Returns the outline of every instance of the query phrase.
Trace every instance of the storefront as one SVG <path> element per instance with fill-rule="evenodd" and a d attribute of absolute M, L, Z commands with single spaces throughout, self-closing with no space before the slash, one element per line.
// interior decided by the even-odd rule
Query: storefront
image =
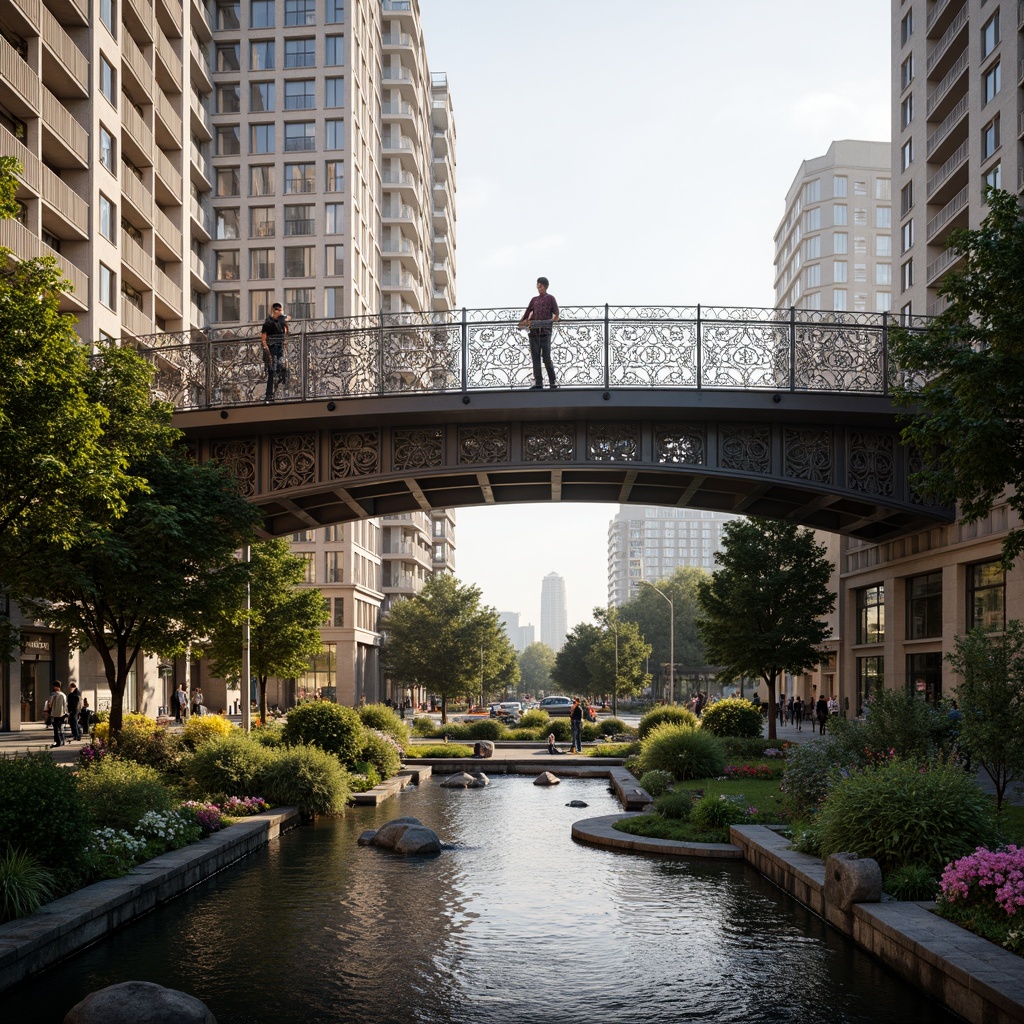
<path fill-rule="evenodd" d="M 22 632 L 21 637 L 20 672 L 21 706 L 21 722 L 41 722 L 45 716 L 44 707 L 50 693 L 54 677 L 54 636 L 50 634 Z"/>

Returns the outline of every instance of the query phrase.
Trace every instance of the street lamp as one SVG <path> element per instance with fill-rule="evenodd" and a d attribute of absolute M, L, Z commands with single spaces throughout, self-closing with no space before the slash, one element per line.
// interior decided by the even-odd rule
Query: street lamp
<path fill-rule="evenodd" d="M 617 621 L 614 616 L 610 606 L 608 612 L 606 619 L 608 627 L 613 631 L 614 637 L 615 672 L 613 684 L 613 690 L 612 713 L 613 717 L 617 717 L 617 689 L 619 682 L 618 644 L 619 636 Z"/>
<path fill-rule="evenodd" d="M 649 586 L 654 592 L 667 601 L 670 607 L 670 660 L 669 664 L 670 674 L 670 703 L 675 704 L 674 683 L 674 603 L 670 597 L 646 579 L 640 579 L 639 583 Z"/>

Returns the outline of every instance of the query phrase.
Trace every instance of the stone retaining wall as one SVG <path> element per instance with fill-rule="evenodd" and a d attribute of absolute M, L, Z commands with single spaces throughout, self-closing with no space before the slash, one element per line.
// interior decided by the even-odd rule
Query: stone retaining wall
<path fill-rule="evenodd" d="M 0 993 L 25 978 L 55 964 L 261 848 L 300 822 L 295 808 L 279 808 L 274 811 L 246 818 L 188 847 L 161 855 L 135 868 L 125 877 L 101 881 L 44 906 L 34 915 L 0 925 Z"/>

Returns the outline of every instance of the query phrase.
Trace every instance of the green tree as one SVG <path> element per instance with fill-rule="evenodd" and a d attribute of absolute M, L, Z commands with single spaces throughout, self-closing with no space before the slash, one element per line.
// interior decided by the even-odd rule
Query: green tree
<path fill-rule="evenodd" d="M 212 464 L 196 465 L 183 456 L 155 453 L 132 468 L 139 484 L 129 495 L 124 515 L 112 521 L 94 521 L 82 525 L 82 536 L 65 547 L 54 543 L 40 546 L 34 553 L 24 595 L 18 595 L 19 603 L 37 617 L 63 629 L 83 648 L 93 646 L 100 656 L 111 693 L 111 732 L 120 732 L 125 688 L 140 653 L 176 654 L 204 634 L 238 596 L 238 576 L 246 572 L 233 553 L 251 539 L 260 513 L 239 495 L 234 480 L 226 471 Z"/>
<path fill-rule="evenodd" d="M 829 635 L 829 627 L 823 618 L 833 610 L 836 598 L 829 588 L 832 566 L 825 555 L 825 548 L 816 544 L 811 531 L 798 529 L 795 524 L 753 518 L 729 522 L 723 529 L 723 549 L 715 557 L 720 568 L 698 587 L 702 616 L 697 623 L 709 657 L 724 668 L 722 676 L 730 679 L 745 674 L 762 678 L 767 686 L 769 706 L 774 708 L 777 680 L 782 672 L 801 673 L 821 661 L 820 645 Z M 769 738 L 776 738 L 775 715 L 769 715 Z"/>
<path fill-rule="evenodd" d="M 481 591 L 475 586 L 461 583 L 451 574 L 435 574 L 429 578 L 420 593 L 414 598 L 394 604 L 381 622 L 381 631 L 386 637 L 381 651 L 382 667 L 387 675 L 403 683 L 422 686 L 442 699 L 442 722 L 447 723 L 447 702 L 452 697 L 480 692 L 486 679 L 504 678 L 515 662 L 515 653 L 494 608 L 480 605 Z"/>
<path fill-rule="evenodd" d="M 551 674 L 552 681 L 566 693 L 572 695 L 589 696 L 593 693 L 594 683 L 587 658 L 602 636 L 602 630 L 592 623 L 579 623 L 567 634 L 564 645 L 556 654 L 554 667 Z"/>
<path fill-rule="evenodd" d="M 526 647 L 519 657 L 519 667 L 523 692 L 535 696 L 541 691 L 545 691 L 550 687 L 551 675 L 555 662 L 555 654 L 549 646 L 540 642 L 534 642 Z"/>
<path fill-rule="evenodd" d="M 585 658 L 591 681 L 594 695 L 612 694 L 612 714 L 617 715 L 617 701 L 619 696 L 637 696 L 650 682 L 650 676 L 644 668 L 652 649 L 640 632 L 638 625 L 634 622 L 621 619 L 617 610 L 594 608 L 594 616 L 602 627 L 602 633 Z"/>
<path fill-rule="evenodd" d="M 305 571 L 303 560 L 293 555 L 285 541 L 272 539 L 252 546 L 249 567 L 250 670 L 258 680 L 260 721 L 267 721 L 267 682 L 270 677 L 287 678 L 299 675 L 309 667 L 309 660 L 323 651 L 321 628 L 326 619 L 325 600 L 320 590 L 303 586 Z M 241 681 L 245 613 L 243 589 L 229 608 L 225 609 L 212 626 L 207 650 L 213 671 L 222 677 Z"/>
<path fill-rule="evenodd" d="M 945 657 L 962 678 L 956 690 L 960 714 L 960 741 L 971 759 L 982 766 L 995 786 L 997 811 L 1001 810 L 1005 793 L 1011 783 L 1024 780 L 1024 626 L 1018 621 L 1010 621 L 1002 635 L 987 634 L 980 627 L 954 640 L 955 651 Z"/>
<path fill-rule="evenodd" d="M 899 395 L 914 415 L 901 434 L 905 444 L 924 455 L 924 467 L 912 477 L 916 487 L 923 493 L 947 505 L 957 504 L 960 518 L 969 523 L 985 517 L 1009 486 L 1008 505 L 1024 517 L 1024 449 L 1021 445 L 1021 424 L 1024 419 L 1024 272 L 1024 216 L 1014 193 L 990 189 L 986 194 L 989 210 L 979 229 L 952 231 L 948 248 L 964 257 L 961 269 L 945 275 L 937 291 L 949 305 L 922 330 L 894 328 L 890 331 L 890 349 L 905 378 Z M 1008 566 L 1024 548 L 1024 529 L 1016 526 L 1004 538 L 1004 560 Z"/>

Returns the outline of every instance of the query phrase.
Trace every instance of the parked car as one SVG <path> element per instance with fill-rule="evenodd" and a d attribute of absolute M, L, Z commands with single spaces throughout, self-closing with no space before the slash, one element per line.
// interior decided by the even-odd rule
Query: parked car
<path fill-rule="evenodd" d="M 561 715 L 568 716 L 571 711 L 573 703 L 572 699 L 566 696 L 556 695 L 543 698 L 540 702 L 539 709 L 545 711 L 552 716 L 557 716 Z"/>
<path fill-rule="evenodd" d="M 499 705 L 500 710 L 506 712 L 514 712 L 521 715 L 523 708 L 522 703 L 517 701 L 509 701 L 505 702 L 501 702 Z"/>

